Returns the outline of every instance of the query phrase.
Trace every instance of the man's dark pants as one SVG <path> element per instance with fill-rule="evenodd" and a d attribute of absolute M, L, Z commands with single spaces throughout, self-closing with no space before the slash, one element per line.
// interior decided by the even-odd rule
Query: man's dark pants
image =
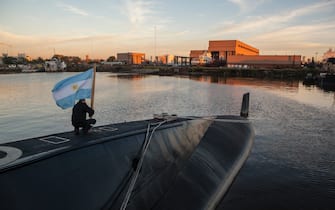
<path fill-rule="evenodd" d="M 88 119 L 83 122 L 81 123 L 73 123 L 73 125 L 75 129 L 74 132 L 75 130 L 75 134 L 79 134 L 79 128 L 83 128 L 83 133 L 84 131 L 85 135 L 92 126 L 91 125 L 96 123 L 96 120 L 94 119 Z"/>

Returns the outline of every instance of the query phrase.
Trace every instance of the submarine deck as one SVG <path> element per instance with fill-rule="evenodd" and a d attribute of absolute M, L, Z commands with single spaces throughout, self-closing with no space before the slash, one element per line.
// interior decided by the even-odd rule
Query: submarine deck
<path fill-rule="evenodd" d="M 87 135 L 82 134 L 76 135 L 71 131 L 6 143 L 0 145 L 0 197 L 4 198 L 3 207 L 9 209 L 117 209 L 125 203 L 128 209 L 213 209 L 218 204 L 246 159 L 251 149 L 254 135 L 251 123 L 245 118 L 238 116 L 228 116 L 197 117 L 176 117 L 170 120 L 164 119 L 152 119 L 106 125 L 94 127 Z M 134 161 L 140 157 L 143 161 L 143 165 L 135 168 L 141 171 L 129 198 L 129 202 L 125 202 L 132 177 L 134 177 Z M 147 137 L 149 133 L 154 134 L 146 155 L 141 152 L 150 142 Z"/>
<path fill-rule="evenodd" d="M 141 120 L 129 122 L 125 122 L 92 127 L 90 131 L 85 135 L 81 130 L 78 136 L 72 131 L 70 131 L 43 136 L 26 139 L 0 144 L 0 172 L 5 171 L 11 168 L 30 162 L 60 154 L 61 153 L 104 142 L 136 134 L 145 133 L 149 124 L 157 123 L 163 121 L 163 119 L 159 119 L 153 118 L 154 119 Z M 161 126 L 159 129 L 164 129 L 179 126 L 181 122 L 194 119 L 204 119 L 201 117 L 195 117 L 177 117 Z M 236 121 L 249 122 L 245 118 L 238 116 L 225 115 L 223 116 L 214 116 L 218 119 L 227 120 L 232 122 Z"/>

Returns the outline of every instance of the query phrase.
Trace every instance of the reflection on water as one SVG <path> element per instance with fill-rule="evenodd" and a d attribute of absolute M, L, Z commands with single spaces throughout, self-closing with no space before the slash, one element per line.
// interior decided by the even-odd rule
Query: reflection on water
<path fill-rule="evenodd" d="M 189 79 L 203 82 L 216 83 L 220 84 L 238 86 L 242 87 L 243 86 L 254 87 L 258 89 L 263 89 L 270 92 L 280 96 L 289 98 L 297 101 L 301 103 L 312 105 L 321 108 L 326 108 L 335 109 L 335 90 L 327 88 L 322 88 L 318 86 L 314 85 L 303 85 L 302 81 L 296 80 L 273 80 L 269 79 L 249 78 L 238 78 L 234 77 L 226 78 L 228 77 L 210 76 L 190 76 Z"/>
<path fill-rule="evenodd" d="M 197 81 L 214 83 L 231 85 L 240 86 L 245 86 L 264 87 L 270 89 L 283 89 L 290 90 L 294 91 L 298 89 L 299 84 L 299 80 L 272 80 L 266 79 L 239 77 L 231 77 L 209 76 L 190 76 L 189 78 Z"/>
<path fill-rule="evenodd" d="M 146 78 L 144 77 L 148 77 L 148 75 L 135 73 L 119 73 L 115 74 L 108 75 L 110 76 L 109 77 L 113 78 L 128 80 L 140 80 Z"/>
<path fill-rule="evenodd" d="M 314 86 L 309 87 L 303 86 L 301 82 L 295 81 L 262 80 L 250 78 L 228 78 L 201 76 L 183 77 L 164 77 L 154 76 L 120 75 L 98 72 L 97 76 L 95 100 L 96 119 L 99 125 L 149 118 L 155 113 L 165 112 L 184 116 L 193 115 L 204 116 L 222 114 L 239 114 L 242 96 L 246 92 L 250 92 L 250 118 L 255 130 L 255 143 L 251 154 L 228 193 L 222 202 L 219 209 L 329 209 L 335 206 L 335 129 L 334 124 L 335 114 L 335 99 L 334 92 L 326 92 Z M 72 130 L 70 121 L 71 109 L 62 110 L 55 105 L 51 95 L 51 90 L 58 81 L 72 75 L 72 73 L 38 73 L 30 74 L 0 75 L 0 141 L 4 142 Z"/>

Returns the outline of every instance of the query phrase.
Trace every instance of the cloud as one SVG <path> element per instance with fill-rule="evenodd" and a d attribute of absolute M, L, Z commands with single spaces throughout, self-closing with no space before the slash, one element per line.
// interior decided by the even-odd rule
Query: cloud
<path fill-rule="evenodd" d="M 87 16 L 89 15 L 88 12 L 87 12 L 84 10 L 68 4 L 61 3 L 60 5 L 59 3 L 59 7 L 63 9 L 63 10 L 71 13 L 77 15 L 83 16 Z"/>
<path fill-rule="evenodd" d="M 0 42 L 0 47 L 10 47 L 14 49 L 22 48 L 26 48 L 31 49 L 37 47 L 46 47 L 50 46 L 53 47 L 59 45 L 64 45 L 64 46 L 72 44 L 80 44 L 84 45 L 89 44 L 92 42 L 102 42 L 110 40 L 118 40 L 117 36 L 108 34 L 103 35 L 83 36 L 74 36 L 70 37 L 60 36 L 35 36 L 19 35 L 3 31 L 0 31 L 0 38 L 2 42 Z"/>
<path fill-rule="evenodd" d="M 287 22 L 295 18 L 305 16 L 310 15 L 314 13 L 320 14 L 327 10 L 333 11 L 334 7 L 332 10 L 331 8 L 335 6 L 335 1 L 333 0 L 330 0 L 326 1 L 320 2 L 310 5 L 304 7 L 289 11 L 285 12 L 277 16 L 275 16 L 275 20 L 283 22 Z"/>
<path fill-rule="evenodd" d="M 93 42 L 99 42 L 112 41 L 116 42 L 120 41 L 125 38 L 120 36 L 109 34 L 104 34 L 106 35 L 99 34 L 101 35 L 83 36 L 79 36 L 68 38 L 62 38 L 58 39 L 54 38 L 53 40 L 53 44 L 72 44 L 79 43 L 77 44 L 84 43 L 82 44 Z"/>
<path fill-rule="evenodd" d="M 12 47 L 12 45 L 11 44 L 3 43 L 5 42 L 0 42 L 0 46 Z"/>
<path fill-rule="evenodd" d="M 293 26 L 282 28 L 278 30 L 266 33 L 252 37 L 246 40 L 249 43 L 251 43 L 258 48 L 261 49 L 261 54 L 298 54 L 305 55 L 311 57 L 316 52 L 324 52 L 330 47 L 335 46 L 335 41 L 328 41 L 333 39 L 333 34 L 335 34 L 335 26 L 331 21 L 320 24 L 318 23 L 305 25 Z"/>
<path fill-rule="evenodd" d="M 188 30 L 183 30 L 185 31 L 180 31 L 175 34 L 175 36 L 184 36 L 189 34 L 191 32 Z"/>
<path fill-rule="evenodd" d="M 227 0 L 235 4 L 240 8 L 240 12 L 242 13 L 246 13 L 244 12 L 252 10 L 256 8 L 261 4 L 262 4 L 266 1 L 268 0 L 252 0 L 254 1 L 246 0 Z"/>
<path fill-rule="evenodd" d="M 24 44 L 32 44 L 41 43 L 53 45 L 53 44 L 57 44 L 78 43 L 83 43 L 88 42 L 94 40 L 96 41 L 113 40 L 117 38 L 117 36 L 112 34 L 103 34 L 87 36 L 74 36 L 70 37 L 66 36 L 67 37 L 57 36 L 42 36 L 38 37 L 34 36 L 30 36 L 18 35 L 3 31 L 0 31 L 0 38 L 4 40 L 6 41 L 5 42 L 0 42 L 0 45 L 6 46 L 11 46 L 6 40 L 11 40 L 12 42 Z"/>
<path fill-rule="evenodd" d="M 45 58 L 51 58 L 54 49 L 56 49 L 57 53 L 68 55 L 77 55 L 83 58 L 86 54 L 100 58 L 108 57 L 107 55 L 113 54 L 124 51 L 143 51 L 149 46 L 153 45 L 153 37 L 141 37 L 133 33 L 121 34 L 109 34 L 85 35 L 79 36 L 73 35 L 69 37 L 67 36 L 41 36 L 37 37 L 35 36 L 19 35 L 0 30 L 0 53 L 5 51 L 7 49 L 11 55 L 15 55 L 18 52 L 24 52 L 32 57 L 36 57 L 41 56 Z"/>
<path fill-rule="evenodd" d="M 19 41 L 19 42 L 23 41 L 21 42 L 30 42 L 34 40 L 34 38 L 30 36 L 17 35 L 9 32 L 3 31 L 0 30 L 0 40 L 4 41 L 1 43 L 10 43 Z M 35 39 L 37 40 L 40 39 L 36 37 Z M 10 44 L 8 45 L 12 45 L 14 44 Z"/>
<path fill-rule="evenodd" d="M 327 22 L 319 25 L 319 23 L 312 25 L 311 24 L 307 25 L 291 26 L 277 30 L 277 31 L 270 32 L 260 35 L 258 35 L 252 38 L 255 42 L 256 41 L 267 43 L 269 42 L 274 43 L 279 43 L 283 44 L 292 43 L 306 42 L 310 41 L 313 42 L 313 40 L 322 43 L 322 39 L 330 40 L 335 32 L 335 25 L 331 24 L 331 22 Z"/>
<path fill-rule="evenodd" d="M 269 31 L 273 30 L 277 28 L 286 27 L 287 24 L 292 24 L 294 19 L 300 17 L 309 15 L 313 13 L 322 13 L 322 11 L 330 9 L 335 6 L 335 1 L 324 1 L 326 2 L 321 2 L 301 8 L 296 9 L 287 11 L 284 11 L 277 15 L 265 17 L 266 16 L 260 16 L 248 17 L 247 20 L 239 23 L 232 21 L 229 22 L 227 21 L 224 22 L 222 28 L 224 29 L 219 29 L 219 33 L 216 35 L 220 35 L 230 33 L 234 34 L 239 33 L 247 32 L 249 33 L 254 32 L 258 32 L 256 31 L 262 32 L 265 30 Z M 242 0 L 228 0 L 236 3 L 238 2 L 243 8 L 247 4 Z"/>
<path fill-rule="evenodd" d="M 151 17 L 152 19 L 155 10 L 154 9 L 154 3 L 150 1 L 140 0 L 126 0 L 123 5 L 124 9 L 123 7 L 124 12 L 132 24 L 142 24 L 149 20 Z"/>

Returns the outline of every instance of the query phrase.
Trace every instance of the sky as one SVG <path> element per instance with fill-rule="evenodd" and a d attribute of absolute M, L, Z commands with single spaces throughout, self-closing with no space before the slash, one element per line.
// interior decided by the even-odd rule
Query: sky
<path fill-rule="evenodd" d="M 298 55 L 318 59 L 330 48 L 335 49 L 335 0 L 205 0 L 79 0 L 0 0 L 0 53 L 7 53 L 11 56 L 16 56 L 21 52 L 33 58 L 51 58 L 55 53 L 70 56 L 78 56 L 83 58 L 87 55 L 94 59 L 105 59 L 118 53 L 129 52 L 144 52 L 147 58 L 165 54 L 184 56 L 189 56 L 190 50 L 208 50 L 208 40 L 239 40 L 259 49 L 261 55 Z"/>

